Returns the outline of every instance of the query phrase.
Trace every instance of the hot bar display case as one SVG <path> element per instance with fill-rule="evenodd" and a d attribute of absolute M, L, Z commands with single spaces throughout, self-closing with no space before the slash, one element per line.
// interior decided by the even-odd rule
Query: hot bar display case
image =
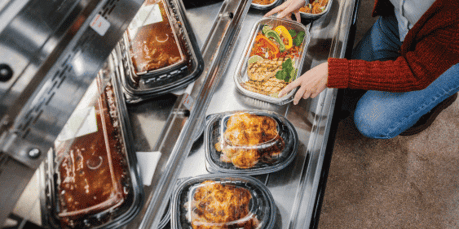
<path fill-rule="evenodd" d="M 135 214 L 130 215 L 121 228 L 197 228 L 212 213 L 197 204 L 214 196 L 196 195 L 205 191 L 219 195 L 230 191 L 240 196 L 239 204 L 228 206 L 239 207 L 241 211 L 227 219 L 232 222 L 249 217 L 247 228 L 292 228 L 316 228 L 330 157 L 327 148 L 331 146 L 329 138 L 333 136 L 333 117 L 338 91 L 334 89 L 327 89 L 314 99 L 302 100 L 296 107 L 291 103 L 270 103 L 241 92 L 234 78 L 239 68 L 240 59 L 244 59 L 254 26 L 262 20 L 274 20 L 262 16 L 269 10 L 252 7 L 251 1 L 239 0 L 182 2 L 178 0 L 168 0 L 175 15 L 183 15 L 189 24 L 187 34 L 194 35 L 202 57 L 202 74 L 182 92 L 173 94 L 166 93 L 144 101 L 127 104 L 127 114 L 132 133 L 134 151 L 159 155 L 154 172 L 148 185 L 135 184 L 144 194 L 144 202 L 137 204 Z M 331 0 L 327 12 L 314 20 L 303 18 L 302 24 L 308 37 L 304 55 L 297 62 L 298 75 L 332 57 L 345 57 L 352 34 L 358 0 Z M 129 93 L 121 86 L 126 78 L 126 51 L 121 46 L 127 43 L 121 40 L 112 52 L 113 64 L 113 85 L 117 85 L 124 95 L 124 101 L 129 100 Z M 232 158 L 242 155 L 238 147 L 246 140 L 244 152 L 250 152 L 255 160 L 233 164 Z M 235 123 L 256 127 L 245 130 L 232 126 L 229 132 L 222 132 L 214 139 L 208 128 L 218 127 L 222 130 Z M 217 121 L 217 114 L 234 114 L 235 112 L 251 114 L 240 118 L 246 120 L 242 122 L 221 118 Z M 247 139 L 218 145 L 222 135 L 235 140 L 239 133 L 247 135 Z M 213 159 L 216 164 L 208 163 Z M 278 35 L 283 37 L 280 29 Z"/>

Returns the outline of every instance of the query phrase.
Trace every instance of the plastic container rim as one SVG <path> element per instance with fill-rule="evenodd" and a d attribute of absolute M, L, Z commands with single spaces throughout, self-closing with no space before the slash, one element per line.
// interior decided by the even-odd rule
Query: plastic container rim
<path fill-rule="evenodd" d="M 237 111 L 225 112 L 215 114 L 211 114 L 211 118 L 207 121 L 204 133 L 205 154 L 206 160 L 208 164 L 208 168 L 209 172 L 214 173 L 234 174 L 257 175 L 266 174 L 276 172 L 281 170 L 288 166 L 294 160 L 297 155 L 298 151 L 298 135 L 295 128 L 291 122 L 286 118 L 272 111 L 256 110 L 241 110 Z M 287 127 L 289 131 L 289 135 L 292 139 L 293 144 L 289 147 L 286 145 L 282 152 L 283 153 L 289 153 L 285 152 L 287 148 L 291 148 L 291 152 L 285 160 L 279 163 L 274 165 L 261 168 L 249 169 L 239 169 L 239 170 L 224 168 L 221 167 L 212 160 L 211 155 L 213 144 L 212 146 L 211 139 L 211 129 L 212 124 L 219 120 L 226 115 L 234 114 L 240 112 L 270 117 L 271 116 L 277 117 L 276 118 L 283 123 L 280 124 Z M 275 119 L 276 123 L 278 121 Z"/>
<path fill-rule="evenodd" d="M 270 208 L 270 214 L 269 220 L 264 228 L 265 229 L 273 229 L 275 225 L 277 213 L 277 208 L 273 197 L 271 193 L 267 187 L 260 181 L 252 177 L 245 175 L 229 174 L 218 173 L 214 174 L 207 174 L 191 177 L 184 179 L 179 182 L 177 187 L 172 196 L 172 212 L 171 225 L 173 229 L 181 229 L 179 216 L 180 208 L 179 204 L 180 200 L 179 195 L 185 187 L 208 180 L 214 180 L 218 179 L 225 180 L 240 180 L 238 181 L 246 180 L 248 181 L 261 191 L 267 199 L 266 200 Z"/>

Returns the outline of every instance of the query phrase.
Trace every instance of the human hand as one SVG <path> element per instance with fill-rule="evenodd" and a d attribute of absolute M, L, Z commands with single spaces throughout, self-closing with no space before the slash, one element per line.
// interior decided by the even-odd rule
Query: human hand
<path fill-rule="evenodd" d="M 277 18 L 282 18 L 287 17 L 291 19 L 291 13 L 294 13 L 297 21 L 301 23 L 301 17 L 299 11 L 300 8 L 305 5 L 305 0 L 287 0 L 286 2 L 268 12 L 268 13 L 264 15 L 267 17 L 272 15 L 276 13 L 278 13 Z"/>
<path fill-rule="evenodd" d="M 311 69 L 305 73 L 297 79 L 289 84 L 280 92 L 278 96 L 281 97 L 297 87 L 300 86 L 299 90 L 296 93 L 294 97 L 293 104 L 296 106 L 301 98 L 306 99 L 310 97 L 315 98 L 319 94 L 327 87 L 328 75 L 328 62 L 325 62 Z"/>

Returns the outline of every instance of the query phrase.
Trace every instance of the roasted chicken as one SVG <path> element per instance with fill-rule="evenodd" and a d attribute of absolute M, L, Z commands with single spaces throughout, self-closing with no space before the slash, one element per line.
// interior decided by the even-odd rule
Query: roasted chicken
<path fill-rule="evenodd" d="M 215 144 L 216 150 L 222 152 L 220 160 L 224 162 L 231 163 L 238 168 L 251 168 L 258 164 L 261 161 L 267 163 L 272 163 L 275 159 L 281 153 L 284 148 L 285 144 L 277 129 L 277 122 L 272 118 L 265 116 L 261 116 L 245 113 L 238 113 L 233 115 L 228 119 L 227 128 L 222 137 L 220 137 L 220 141 Z"/>
<path fill-rule="evenodd" d="M 211 180 L 202 182 L 194 194 L 191 204 L 191 224 L 193 229 L 253 229 L 257 227 L 259 223 L 254 214 L 249 211 L 249 205 L 252 195 L 247 189 L 229 184 L 222 184 Z"/>

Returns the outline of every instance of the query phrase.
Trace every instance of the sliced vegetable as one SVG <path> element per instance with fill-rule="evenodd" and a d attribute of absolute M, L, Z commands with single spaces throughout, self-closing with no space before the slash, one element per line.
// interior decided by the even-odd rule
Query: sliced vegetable
<path fill-rule="evenodd" d="M 288 31 L 292 38 L 296 36 L 297 34 L 295 30 L 293 29 L 289 30 Z"/>
<path fill-rule="evenodd" d="M 265 34 L 267 33 L 264 31 L 268 30 L 272 30 L 273 27 L 268 25 L 266 25 L 264 26 L 263 27 L 262 31 L 264 35 Z"/>
<path fill-rule="evenodd" d="M 261 60 L 263 60 L 263 59 L 262 57 L 258 55 L 255 55 L 251 57 L 248 59 L 248 64 L 251 64 Z"/>
<path fill-rule="evenodd" d="M 255 54 L 263 56 L 265 56 L 264 54 L 268 53 L 268 57 L 264 57 L 266 58 L 279 56 L 278 55 L 279 51 L 279 49 L 276 44 L 275 44 L 265 36 L 260 34 L 256 36 L 255 42 L 256 44 L 255 45 L 256 49 L 264 48 L 267 50 L 263 51 L 258 51 L 260 50 L 255 51 Z"/>
<path fill-rule="evenodd" d="M 286 48 L 281 38 L 277 32 L 273 30 L 266 30 L 265 35 L 265 36 L 269 38 L 273 38 L 277 43 L 279 47 L 279 50 L 282 52 L 286 50 Z"/>
<path fill-rule="evenodd" d="M 287 40 L 287 44 L 285 45 L 285 49 L 287 49 L 287 50 L 291 48 L 293 44 L 292 37 L 289 32 L 284 26 L 280 25 L 281 26 L 277 26 L 274 30 L 276 32 L 280 35 L 281 35 Z"/>
<path fill-rule="evenodd" d="M 276 74 L 276 78 L 280 80 L 283 80 L 288 83 L 291 79 L 295 78 L 297 71 L 293 66 L 293 62 L 292 59 L 288 58 L 287 60 L 282 63 L 282 70 L 278 71 Z"/>
<path fill-rule="evenodd" d="M 295 46 L 300 46 L 303 41 L 305 34 L 305 32 L 303 31 L 299 31 L 301 32 L 298 32 L 297 36 L 293 39 L 293 44 L 294 42 Z"/>

